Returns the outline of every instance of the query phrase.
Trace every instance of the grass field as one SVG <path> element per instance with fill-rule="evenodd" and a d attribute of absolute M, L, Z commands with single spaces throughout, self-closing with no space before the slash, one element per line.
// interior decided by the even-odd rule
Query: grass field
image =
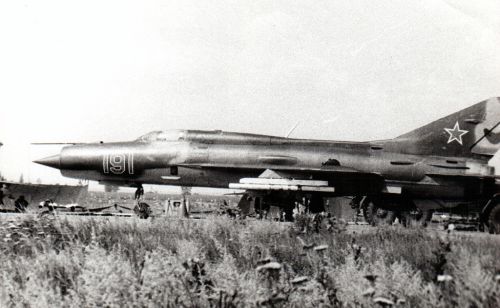
<path fill-rule="evenodd" d="M 442 232 L 394 227 L 369 229 L 363 232 L 336 226 L 332 230 L 304 233 L 302 226 L 261 221 L 240 221 L 217 217 L 201 220 L 165 220 L 161 218 L 145 221 L 134 219 L 51 218 L 42 220 L 26 217 L 14 221 L 0 220 L 1 259 L 0 268 L 0 307 L 20 306 L 25 307 L 157 307 L 161 306 L 180 307 L 238 307 L 242 306 L 295 307 L 340 307 L 390 305 L 401 307 L 500 307 L 500 237 L 481 234 L 449 234 Z"/>

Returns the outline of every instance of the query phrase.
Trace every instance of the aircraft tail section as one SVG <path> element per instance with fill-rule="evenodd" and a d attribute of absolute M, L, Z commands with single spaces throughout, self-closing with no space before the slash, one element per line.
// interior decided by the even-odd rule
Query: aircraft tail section
<path fill-rule="evenodd" d="M 452 114 L 398 137 L 389 142 L 391 145 L 396 147 L 402 152 L 410 154 L 461 157 L 468 157 L 481 156 L 492 157 L 500 148 L 500 97 L 494 97 Z"/>

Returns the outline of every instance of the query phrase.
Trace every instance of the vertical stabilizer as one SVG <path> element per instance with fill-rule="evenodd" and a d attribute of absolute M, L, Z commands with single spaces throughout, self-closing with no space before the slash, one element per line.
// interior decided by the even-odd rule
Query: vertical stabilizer
<path fill-rule="evenodd" d="M 500 97 L 494 97 L 452 114 L 389 141 L 392 146 L 399 148 L 401 152 L 411 154 L 445 156 L 465 157 L 480 156 L 486 156 L 490 157 L 494 155 L 500 147 Z"/>

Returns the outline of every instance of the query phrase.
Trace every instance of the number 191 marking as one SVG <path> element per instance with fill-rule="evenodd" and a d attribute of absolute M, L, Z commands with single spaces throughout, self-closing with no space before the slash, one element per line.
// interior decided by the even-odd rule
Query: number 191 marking
<path fill-rule="evenodd" d="M 134 157 L 132 153 L 126 154 L 107 154 L 103 155 L 103 172 L 106 174 L 112 173 L 113 174 L 122 174 L 127 173 L 131 175 L 134 174 Z"/>

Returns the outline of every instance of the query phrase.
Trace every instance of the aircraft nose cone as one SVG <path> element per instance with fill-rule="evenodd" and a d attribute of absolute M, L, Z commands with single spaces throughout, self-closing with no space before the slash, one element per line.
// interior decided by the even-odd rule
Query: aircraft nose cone
<path fill-rule="evenodd" d="M 35 163 L 58 169 L 60 169 L 61 165 L 60 160 L 60 155 L 58 154 L 56 155 L 55 155 L 40 159 L 34 161 Z"/>

